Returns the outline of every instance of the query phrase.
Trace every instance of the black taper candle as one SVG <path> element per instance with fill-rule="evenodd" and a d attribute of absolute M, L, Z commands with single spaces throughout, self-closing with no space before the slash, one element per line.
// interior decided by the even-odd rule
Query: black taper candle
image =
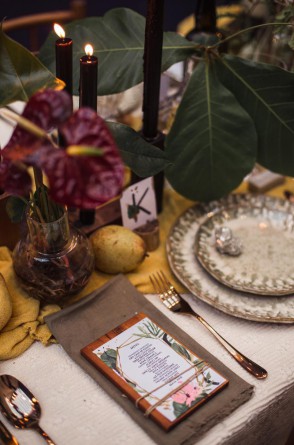
<path fill-rule="evenodd" d="M 85 50 L 88 54 L 80 58 L 80 74 L 79 97 L 79 106 L 81 107 L 86 106 L 91 108 L 95 111 L 97 111 L 97 89 L 98 67 L 98 58 L 92 55 L 92 48 L 89 44 L 89 53 L 86 45 Z M 90 225 L 94 223 L 95 219 L 95 208 L 90 210 L 81 210 L 79 215 L 80 221 L 83 225 Z"/>
<path fill-rule="evenodd" d="M 143 106 L 143 122 L 142 135 L 145 140 L 158 147 L 163 149 L 164 145 L 164 135 L 158 131 L 158 116 L 160 91 L 161 69 L 163 33 L 164 0 L 148 0 L 145 34 L 143 75 L 144 79 Z M 164 174 L 161 172 L 154 177 L 154 185 L 156 197 L 157 208 L 157 212 L 160 213 L 162 209 L 162 202 L 164 179 Z M 140 179 L 134 174 L 132 174 L 131 182 L 134 183 Z"/>
<path fill-rule="evenodd" d="M 164 4 L 164 0 L 148 0 L 145 34 L 144 57 L 144 84 L 143 107 L 143 134 L 144 138 L 149 139 L 157 138 L 158 128 L 158 116 L 161 73 L 162 47 L 163 39 L 163 26 Z"/>
<path fill-rule="evenodd" d="M 58 24 L 54 24 L 54 29 L 56 33 L 59 37 L 55 43 L 56 74 L 56 77 L 60 79 L 65 82 L 65 91 L 67 91 L 72 99 L 73 85 L 73 42 L 71 38 L 65 37 L 65 33 L 62 27 Z M 65 146 L 64 141 L 60 133 L 58 135 L 58 141 L 60 146 Z"/>
<path fill-rule="evenodd" d="M 86 55 L 80 58 L 80 75 L 79 98 L 79 106 L 81 107 L 86 106 L 91 108 L 97 112 L 97 89 L 98 67 L 98 60 L 96 56 L 90 55 Z"/>
<path fill-rule="evenodd" d="M 71 38 L 59 38 L 56 42 L 55 46 L 56 60 L 56 76 L 60 79 L 65 82 L 65 90 L 72 96 L 72 64 L 73 66 L 72 59 L 72 52 L 73 42 Z"/>
<path fill-rule="evenodd" d="M 223 37 L 221 33 L 217 27 L 217 21 L 216 0 L 197 0 L 194 13 L 195 27 L 186 35 L 186 39 L 200 43 L 205 43 L 205 45 L 212 45 L 222 39 Z M 218 49 L 222 52 L 226 51 L 226 44 L 222 44 Z"/>
<path fill-rule="evenodd" d="M 215 33 L 217 32 L 216 21 L 216 7 L 215 0 L 197 0 L 195 11 L 195 31 L 199 31 L 206 32 Z"/>

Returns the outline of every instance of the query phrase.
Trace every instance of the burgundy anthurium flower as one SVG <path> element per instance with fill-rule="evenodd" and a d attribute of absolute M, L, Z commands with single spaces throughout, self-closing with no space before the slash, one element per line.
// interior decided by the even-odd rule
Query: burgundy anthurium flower
<path fill-rule="evenodd" d="M 31 187 L 31 178 L 26 169 L 24 165 L 20 165 L 16 163 L 12 163 L 9 161 L 4 160 L 4 161 L 0 163 L 0 189 L 5 190 L 6 192 L 18 195 L 26 195 L 30 193 Z"/>
<path fill-rule="evenodd" d="M 46 132 L 52 130 L 69 118 L 71 114 L 71 100 L 69 95 L 64 91 L 58 91 L 47 89 L 39 92 L 31 97 L 23 111 L 22 116 Z M 19 125 L 17 125 L 8 143 L 2 151 L 2 156 L 7 159 L 14 160 L 26 161 L 27 156 L 45 146 L 52 147 L 52 145 L 48 140 L 39 138 Z"/>
<path fill-rule="evenodd" d="M 46 137 L 39 137 L 17 125 L 8 144 L 2 151 L 2 156 L 5 164 L 0 171 L 0 186 L 7 191 L 7 170 L 16 168 L 18 163 L 39 168 L 45 173 L 49 181 L 49 195 L 58 203 L 84 209 L 93 208 L 107 201 L 120 193 L 123 181 L 124 167 L 114 140 L 103 119 L 90 109 L 83 108 L 71 115 L 71 103 L 68 95 L 65 91 L 44 90 L 32 96 L 21 115 L 45 131 L 57 128 L 64 138 L 64 147 L 56 149 Z M 18 193 L 15 186 L 15 190 L 10 189 L 10 193 Z M 25 168 L 22 173 L 27 175 Z M 70 149 L 74 145 L 74 151 Z M 22 181 L 26 180 L 23 175 Z"/>
<path fill-rule="evenodd" d="M 33 155 L 36 163 L 45 173 L 49 180 L 50 195 L 56 202 L 79 208 L 90 209 L 107 201 L 120 193 L 123 181 L 124 167 L 114 140 L 103 119 L 95 112 L 88 108 L 82 108 L 74 113 L 59 129 L 65 141 L 65 150 L 51 150 L 46 148 Z M 67 148 L 72 146 L 96 147 L 98 155 L 86 156 L 68 154 Z"/>

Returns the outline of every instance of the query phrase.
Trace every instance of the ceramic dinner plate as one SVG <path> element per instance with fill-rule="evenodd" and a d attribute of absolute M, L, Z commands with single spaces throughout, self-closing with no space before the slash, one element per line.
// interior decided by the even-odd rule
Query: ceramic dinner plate
<path fill-rule="evenodd" d="M 219 281 L 228 286 L 241 291 L 265 295 L 282 295 L 294 293 L 294 262 L 290 260 L 294 250 L 294 215 L 290 212 L 263 206 L 256 207 L 236 205 L 213 213 L 200 225 L 196 235 L 195 244 L 195 252 L 196 256 L 206 271 Z M 232 232 L 234 239 L 238 239 L 242 246 L 242 253 L 238 256 L 233 256 L 221 253 L 216 249 L 216 230 L 223 227 L 229 228 Z"/>
<path fill-rule="evenodd" d="M 228 314 L 245 319 L 263 322 L 280 323 L 294 323 L 294 295 L 280 296 L 272 296 L 256 295 L 232 289 L 220 283 L 207 273 L 195 257 L 194 246 L 195 236 L 199 227 L 211 213 L 235 206 L 251 207 L 294 214 L 294 205 L 287 201 L 266 196 L 256 196 L 247 194 L 230 195 L 226 198 L 206 204 L 195 205 L 182 214 L 175 223 L 170 232 L 167 241 L 167 255 L 170 266 L 176 276 L 191 293 L 206 303 Z"/>

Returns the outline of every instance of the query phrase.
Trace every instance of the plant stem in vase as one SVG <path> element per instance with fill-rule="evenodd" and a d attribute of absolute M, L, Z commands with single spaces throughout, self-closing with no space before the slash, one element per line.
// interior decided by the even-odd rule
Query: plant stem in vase
<path fill-rule="evenodd" d="M 13 260 L 14 268 L 23 288 L 32 296 L 40 300 L 44 303 L 56 303 L 61 304 L 72 295 L 80 291 L 87 283 L 93 269 L 93 253 L 89 242 L 85 235 L 76 229 L 69 226 L 67 213 L 66 210 L 60 218 L 52 222 L 41 222 L 35 219 L 31 211 L 27 210 L 27 221 L 28 231 L 27 236 L 20 240 L 13 252 Z"/>

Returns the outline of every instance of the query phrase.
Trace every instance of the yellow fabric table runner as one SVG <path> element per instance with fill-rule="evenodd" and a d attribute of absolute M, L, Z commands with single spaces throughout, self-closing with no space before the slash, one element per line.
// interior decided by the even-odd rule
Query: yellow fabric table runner
<path fill-rule="evenodd" d="M 7 247 L 0 247 L 0 273 L 4 276 L 12 301 L 12 316 L 8 319 L 6 324 L 0 333 L 0 360 L 4 360 L 18 356 L 28 348 L 35 340 L 39 340 L 45 345 L 55 341 L 44 321 L 44 316 L 60 310 L 59 306 L 50 304 L 40 309 L 40 303 L 22 290 L 18 283 L 13 270 L 11 254 Z M 149 274 L 159 269 L 163 270 L 180 291 L 185 291 L 182 285 L 175 280 L 170 270 L 166 254 L 166 239 L 170 229 L 180 214 L 193 205 L 192 201 L 187 200 L 168 188 L 165 192 L 163 211 L 159 217 L 160 227 L 160 246 L 152 252 L 136 270 L 126 275 L 133 285 L 143 293 L 150 293 L 154 292 L 149 280 Z M 67 304 L 78 300 L 101 286 L 113 276 L 94 271 L 88 284 L 82 292 L 72 298 Z M 294 193 L 294 181 L 289 178 L 285 184 L 272 190 L 269 194 L 273 196 L 282 197 L 285 187 Z M 235 192 L 247 192 L 247 186 L 244 182 Z M 5 314 L 1 314 L 1 319 L 5 318 Z M 1 297 L 0 293 L 0 311 L 1 309 Z"/>

